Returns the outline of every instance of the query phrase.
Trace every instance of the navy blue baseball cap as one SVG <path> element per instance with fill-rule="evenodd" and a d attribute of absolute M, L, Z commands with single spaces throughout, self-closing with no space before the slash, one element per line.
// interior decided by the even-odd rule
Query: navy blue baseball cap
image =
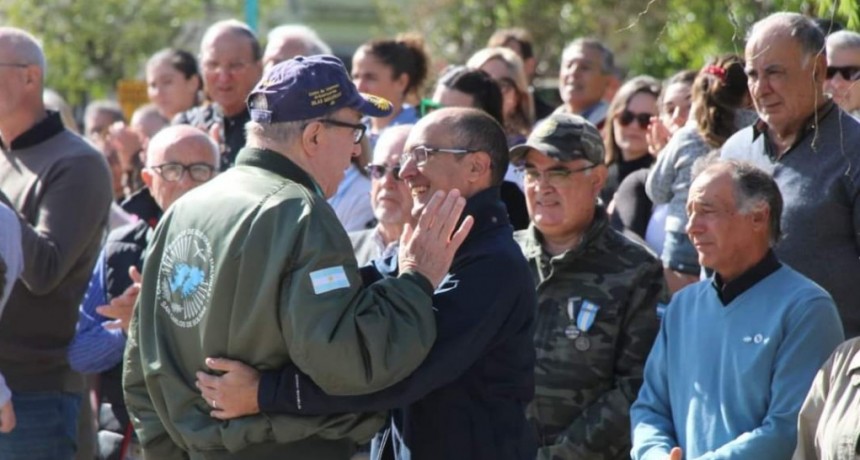
<path fill-rule="evenodd" d="M 389 115 L 392 111 L 392 104 L 386 99 L 371 95 L 359 93 L 349 76 L 342 62 L 336 57 L 329 55 L 317 55 L 313 56 L 299 56 L 280 63 L 269 69 L 249 95 L 247 101 L 251 119 L 256 122 L 266 124 L 270 123 L 289 122 L 319 118 L 331 112 L 348 107 L 373 117 L 381 117 Z"/>

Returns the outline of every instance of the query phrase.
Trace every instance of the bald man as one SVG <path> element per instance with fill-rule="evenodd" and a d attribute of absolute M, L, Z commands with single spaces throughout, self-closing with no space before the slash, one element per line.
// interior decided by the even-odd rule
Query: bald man
<path fill-rule="evenodd" d="M 141 220 L 111 232 L 97 260 L 86 295 L 80 306 L 77 331 L 69 349 L 69 361 L 73 369 L 86 374 L 100 374 L 102 400 L 111 404 L 111 409 L 121 429 L 116 433 L 102 431 L 99 437 L 99 452 L 119 452 L 129 421 L 122 396 L 121 379 L 121 362 L 126 340 L 126 332 L 139 289 L 142 256 L 153 230 L 151 223 Z M 145 168 L 141 172 L 141 177 L 155 202 L 161 209 L 166 210 L 185 193 L 215 176 L 218 164 L 218 148 L 205 132 L 193 127 L 182 125 L 163 129 L 149 141 Z"/>
<path fill-rule="evenodd" d="M 412 221 L 411 211 L 413 202 L 410 189 L 399 175 L 401 154 L 413 125 L 399 125 L 385 130 L 376 142 L 372 163 L 366 167 L 371 178 L 370 201 L 377 224 L 374 228 L 349 233 L 357 261 L 361 265 L 365 265 L 380 257 L 388 257 L 396 254 L 400 237 L 405 224 Z"/>
<path fill-rule="evenodd" d="M 46 61 L 41 47 L 33 37 L 22 29 L 0 28 L 0 192 L 0 201 L 16 211 L 21 222 L 24 271 L 13 289 L 0 325 L 0 366 L 13 393 L 13 401 L 18 418 L 18 429 L 0 436 L 0 459 L 70 459 L 75 453 L 76 421 L 83 381 L 69 366 L 66 357 L 67 346 L 74 334 L 78 304 L 84 291 L 103 237 L 112 195 L 110 174 L 105 160 L 89 143 L 64 128 L 58 113 L 45 110 L 42 97 Z"/>
<path fill-rule="evenodd" d="M 224 170 L 233 165 L 237 153 L 245 144 L 246 140 L 244 126 L 250 119 L 245 102 L 249 94 L 261 77 L 262 71 L 262 49 L 254 32 L 245 24 L 236 20 L 227 20 L 217 22 L 208 28 L 201 41 L 200 56 L 200 67 L 204 82 L 204 89 L 211 102 L 194 108 L 177 116 L 173 124 L 189 124 L 213 133 L 221 144 L 222 152 L 220 169 Z"/>

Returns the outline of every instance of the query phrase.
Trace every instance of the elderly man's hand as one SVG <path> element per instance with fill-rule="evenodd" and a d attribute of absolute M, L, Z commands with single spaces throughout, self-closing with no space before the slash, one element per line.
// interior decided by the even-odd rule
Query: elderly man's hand
<path fill-rule="evenodd" d="M 667 456 L 667 460 L 682 460 L 683 456 L 682 450 L 680 447 L 676 447 L 671 450 L 671 451 L 668 457 Z"/>
<path fill-rule="evenodd" d="M 258 398 L 258 387 L 260 379 L 260 373 L 255 369 L 239 361 L 222 358 L 207 358 L 205 363 L 210 369 L 224 372 L 221 376 L 211 375 L 201 371 L 196 373 L 197 380 L 196 384 L 205 400 L 213 409 L 209 414 L 215 418 L 225 420 L 259 413 Z"/>
<path fill-rule="evenodd" d="M 105 329 L 122 329 L 127 335 L 129 325 L 140 290 L 141 286 L 141 275 L 135 266 L 129 267 L 129 275 L 133 282 L 121 295 L 111 300 L 110 305 L 103 305 L 96 308 L 96 312 L 101 315 L 116 320 L 104 323 Z"/>
<path fill-rule="evenodd" d="M 465 239 L 475 222 L 471 216 L 465 218 L 457 231 L 451 235 L 465 206 L 465 200 L 455 188 L 446 194 L 439 191 L 435 193 L 418 218 L 415 228 L 407 222 L 401 237 L 398 263 L 401 272 L 410 269 L 422 274 L 433 284 L 434 288 L 438 287 L 448 272 L 455 253 Z"/>
<path fill-rule="evenodd" d="M 16 417 L 13 404 L 11 398 L 7 403 L 0 408 L 0 433 L 9 433 L 15 428 L 16 424 Z"/>

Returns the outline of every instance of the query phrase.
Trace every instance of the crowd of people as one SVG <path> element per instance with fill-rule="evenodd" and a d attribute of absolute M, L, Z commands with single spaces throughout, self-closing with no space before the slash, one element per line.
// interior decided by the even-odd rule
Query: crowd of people
<path fill-rule="evenodd" d="M 263 46 L 254 31 L 238 20 L 217 21 L 202 36 L 199 53 L 165 48 L 144 64 L 149 100 L 127 120 L 115 100 L 94 101 L 86 107 L 81 130 L 62 96 L 44 87 L 46 61 L 37 38 L 19 28 L 0 29 L 0 459 L 351 459 L 569 459 L 854 459 L 860 456 L 860 112 L 860 34 L 784 11 L 758 20 L 748 32 L 744 53 L 712 57 L 701 69 L 681 69 L 664 81 L 646 75 L 624 76 L 611 50 L 598 37 L 575 38 L 563 49 L 558 77 L 558 108 L 534 89 L 538 44 L 522 29 L 501 29 L 462 65 L 451 65 L 436 76 L 420 35 L 371 40 L 355 50 L 349 70 L 313 30 L 300 24 L 274 27 Z"/>

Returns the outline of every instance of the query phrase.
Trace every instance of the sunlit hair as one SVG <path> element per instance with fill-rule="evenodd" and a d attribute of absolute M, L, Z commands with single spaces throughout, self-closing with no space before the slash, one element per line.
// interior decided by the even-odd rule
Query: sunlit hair
<path fill-rule="evenodd" d="M 737 121 L 737 111 L 747 100 L 749 92 L 747 84 L 747 79 L 744 69 L 744 62 L 738 55 L 725 55 L 709 61 L 707 65 L 699 72 L 692 89 L 692 95 L 694 111 L 693 115 L 696 121 L 699 133 L 711 147 L 719 147 L 733 134 L 738 130 Z"/>
<path fill-rule="evenodd" d="M 535 120 L 533 99 L 529 87 L 522 60 L 517 53 L 508 48 L 500 47 L 485 48 L 473 54 L 467 62 L 466 66 L 475 69 L 479 69 L 492 60 L 499 60 L 507 67 L 510 83 L 512 83 L 517 94 L 517 103 L 513 113 L 509 116 L 505 115 L 505 131 L 510 134 L 514 133 L 526 136 L 531 130 Z"/>

